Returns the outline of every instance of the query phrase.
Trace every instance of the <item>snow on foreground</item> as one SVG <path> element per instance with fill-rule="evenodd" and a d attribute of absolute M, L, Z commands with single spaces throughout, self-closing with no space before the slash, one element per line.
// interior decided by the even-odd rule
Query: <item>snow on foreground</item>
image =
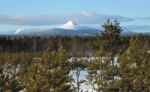
<path fill-rule="evenodd" d="M 85 82 L 80 85 L 80 91 L 83 92 L 96 92 L 88 82 L 88 79 L 87 81 L 86 77 L 88 74 L 86 68 L 85 70 L 81 70 L 79 78 L 79 82 L 81 80 L 85 80 Z M 8 75 L 10 79 L 12 77 L 12 73 L 15 73 L 13 72 L 18 73 L 19 73 L 21 66 L 20 65 L 14 66 L 13 66 L 10 64 L 5 64 L 4 67 L 3 73 L 4 75 Z M 74 57 L 70 57 L 72 58 L 68 59 L 69 62 L 71 62 L 75 60 L 79 61 L 83 60 L 92 61 L 100 59 L 100 57 L 80 57 L 79 59 L 79 56 L 76 60 Z M 76 75 L 76 70 L 72 70 L 70 73 L 70 74 L 73 78 L 76 82 L 77 81 L 76 78 L 77 80 Z M 119 65 L 117 62 L 118 57 L 116 55 L 115 59 L 114 57 L 115 65 Z M 21 91 L 18 92 L 27 92 L 27 90 L 25 89 L 24 89 Z M 115 79 L 121 79 L 119 77 L 115 76 Z M 9 68 L 10 67 L 12 68 Z"/>
<path fill-rule="evenodd" d="M 79 78 L 79 80 L 86 80 L 86 82 L 81 84 L 80 87 L 80 91 L 83 92 L 97 92 L 93 90 L 92 87 L 88 82 L 86 78 L 86 77 L 88 74 L 86 70 L 81 70 Z M 70 72 L 70 76 L 71 74 L 72 76 L 75 80 L 76 81 L 77 81 L 76 78 L 76 71 L 74 70 Z"/>
<path fill-rule="evenodd" d="M 86 82 L 81 84 L 80 87 L 80 91 L 83 92 L 96 92 L 88 82 L 88 79 L 87 81 L 86 77 L 88 74 L 87 70 L 81 70 L 79 78 L 79 80 L 86 80 Z M 97 60 L 101 60 L 102 58 L 102 62 L 108 57 L 78 57 L 74 58 L 76 57 L 72 57 L 66 60 L 70 62 L 77 61 L 77 62 L 82 61 L 88 61 L 89 62 Z M 70 73 L 71 76 L 72 74 L 72 77 L 76 80 L 74 81 L 78 81 L 76 79 L 76 70 L 72 70 Z M 118 61 L 117 63 L 119 56 L 116 55 L 114 58 L 114 64 L 118 66 L 119 66 L 119 65 Z M 121 78 L 117 76 L 114 76 L 115 80 L 117 80 Z"/>
<path fill-rule="evenodd" d="M 13 66 L 10 64 L 5 64 L 3 68 L 4 68 L 3 73 L 5 76 L 9 76 L 9 80 L 10 79 L 14 76 L 11 74 L 15 74 L 13 73 L 18 74 L 21 69 L 21 66 L 20 65 L 14 66 Z M 82 83 L 80 87 L 80 91 L 84 92 L 88 92 L 86 91 L 91 92 L 97 92 L 91 89 L 93 88 L 90 86 L 91 85 L 86 82 L 84 83 Z M 86 80 L 87 82 L 86 77 L 88 74 L 86 70 L 81 70 L 79 80 Z M 73 69 L 70 73 L 70 74 L 73 78 L 76 82 L 76 71 L 74 70 Z M 22 89 L 24 90 L 18 91 L 21 92 L 27 92 L 26 88 Z"/>

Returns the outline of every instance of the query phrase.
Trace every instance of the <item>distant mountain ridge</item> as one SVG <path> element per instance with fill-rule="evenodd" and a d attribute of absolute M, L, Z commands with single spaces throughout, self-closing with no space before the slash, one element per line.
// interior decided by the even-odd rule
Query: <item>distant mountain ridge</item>
<path fill-rule="evenodd" d="M 68 22 L 57 28 L 40 29 L 21 29 L 15 30 L 17 31 L 13 34 L 16 35 L 27 35 L 34 36 L 38 35 L 36 36 L 41 36 L 46 35 L 44 36 L 53 35 L 71 35 L 69 36 L 77 35 L 82 36 L 87 35 L 91 35 L 91 36 L 96 34 L 97 33 L 102 32 L 100 31 L 102 30 L 91 27 L 87 26 L 82 26 L 77 24 L 72 21 L 68 21 Z"/>
<path fill-rule="evenodd" d="M 68 21 L 68 22 L 59 27 L 54 28 L 40 29 L 36 28 L 38 29 L 34 28 L 36 29 L 18 29 L 12 34 L 15 35 L 19 35 L 34 36 L 49 36 L 56 35 L 71 36 L 76 36 L 74 35 L 83 36 L 93 36 L 97 34 L 99 34 L 103 31 L 101 29 L 95 28 L 94 27 L 77 24 L 76 23 L 72 21 Z M 133 31 L 133 30 L 128 27 L 122 27 L 123 31 L 123 32 L 120 34 L 124 36 L 129 35 L 135 35 L 139 34 Z M 150 33 L 142 33 L 145 35 L 149 35 Z"/>

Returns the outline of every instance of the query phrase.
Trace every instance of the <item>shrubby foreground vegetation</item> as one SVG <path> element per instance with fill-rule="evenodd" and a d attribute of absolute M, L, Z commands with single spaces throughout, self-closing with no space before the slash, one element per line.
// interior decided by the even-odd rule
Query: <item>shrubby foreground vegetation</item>
<path fill-rule="evenodd" d="M 112 23 L 109 19 L 103 26 L 104 30 L 101 34 L 93 37 L 80 37 L 76 36 L 72 37 L 67 36 L 39 37 L 30 37 L 18 36 L 20 37 L 2 36 L 0 38 L 0 92 L 61 92 L 82 92 L 81 84 L 86 82 L 90 84 L 93 90 L 97 92 L 150 92 L 150 37 L 142 35 L 133 36 L 129 36 L 121 37 L 120 34 L 122 30 L 117 20 Z M 83 60 L 76 60 L 81 57 L 99 57 L 93 61 Z M 86 80 L 80 80 L 79 78 L 82 70 L 87 71 Z M 72 71 L 76 72 L 75 80 L 70 73 Z M 73 61 L 69 61 L 67 60 L 72 57 L 74 57 Z M 117 60 L 114 58 L 117 57 Z"/>

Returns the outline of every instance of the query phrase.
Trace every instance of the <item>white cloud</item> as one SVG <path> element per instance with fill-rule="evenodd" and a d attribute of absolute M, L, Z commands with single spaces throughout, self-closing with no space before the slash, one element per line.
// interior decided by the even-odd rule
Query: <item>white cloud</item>
<path fill-rule="evenodd" d="M 68 14 L 59 14 L 55 15 L 43 16 L 5 16 L 1 15 L 0 18 L 0 24 L 3 25 L 23 25 L 34 26 L 51 25 L 61 24 L 65 23 L 69 20 L 71 20 L 75 22 L 75 23 L 84 24 L 100 24 L 104 22 L 108 18 L 113 19 L 118 18 L 118 20 L 122 22 L 125 21 L 131 21 L 132 19 L 121 16 L 117 16 L 101 15 L 96 13 L 90 12 L 80 12 L 82 13 Z"/>
<path fill-rule="evenodd" d="M 85 15 L 86 16 L 90 16 L 88 17 L 93 16 L 93 13 L 87 12 L 83 12 L 81 14 Z"/>

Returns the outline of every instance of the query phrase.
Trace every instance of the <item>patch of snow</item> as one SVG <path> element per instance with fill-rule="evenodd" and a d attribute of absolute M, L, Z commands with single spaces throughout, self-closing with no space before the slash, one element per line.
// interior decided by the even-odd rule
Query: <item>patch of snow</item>
<path fill-rule="evenodd" d="M 66 29 L 71 29 L 75 30 L 75 25 L 72 21 L 68 21 L 67 23 L 61 26 L 61 28 Z"/>
<path fill-rule="evenodd" d="M 23 29 L 17 29 L 15 32 L 15 34 L 17 34 L 25 30 Z"/>

